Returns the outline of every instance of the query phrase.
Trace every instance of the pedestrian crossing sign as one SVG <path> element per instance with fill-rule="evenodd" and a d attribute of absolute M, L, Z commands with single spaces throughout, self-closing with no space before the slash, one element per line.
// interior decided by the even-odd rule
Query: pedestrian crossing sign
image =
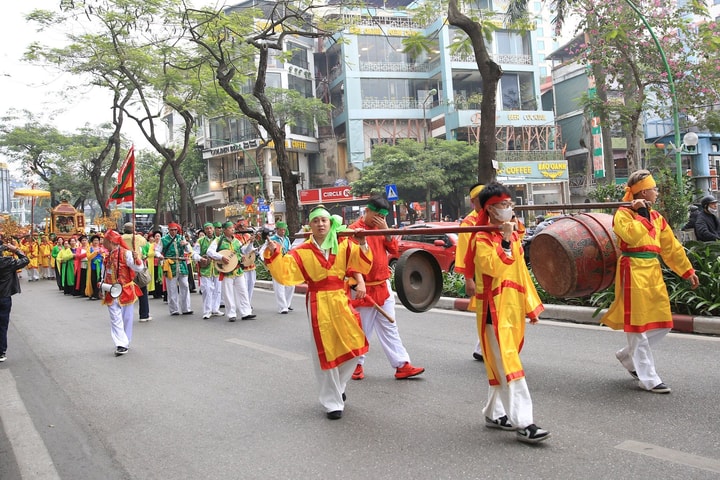
<path fill-rule="evenodd" d="M 385 186 L 387 200 L 390 201 L 396 201 L 399 199 L 397 191 L 397 188 L 395 184 L 390 184 Z"/>

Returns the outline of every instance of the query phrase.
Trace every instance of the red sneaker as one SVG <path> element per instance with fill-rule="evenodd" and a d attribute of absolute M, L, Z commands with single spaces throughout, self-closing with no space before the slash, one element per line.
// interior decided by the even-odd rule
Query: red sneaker
<path fill-rule="evenodd" d="M 352 375 L 352 379 L 355 380 L 362 380 L 364 377 L 364 373 L 362 364 L 358 364 L 355 369 Z"/>
<path fill-rule="evenodd" d="M 395 379 L 404 379 L 416 376 L 422 374 L 425 370 L 424 368 L 416 367 L 407 362 L 402 366 L 397 368 L 395 375 Z"/>

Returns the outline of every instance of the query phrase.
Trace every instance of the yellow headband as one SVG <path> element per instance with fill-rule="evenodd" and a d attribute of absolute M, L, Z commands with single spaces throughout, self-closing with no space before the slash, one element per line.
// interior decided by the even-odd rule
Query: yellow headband
<path fill-rule="evenodd" d="M 643 190 L 654 188 L 657 185 L 652 175 L 649 175 L 636 183 L 631 187 L 625 187 L 625 194 L 622 200 L 625 201 L 629 201 L 633 200 L 635 194 L 636 194 Z"/>
<path fill-rule="evenodd" d="M 484 185 L 479 185 L 470 190 L 470 199 L 472 199 L 478 196 L 480 192 L 484 189 Z"/>

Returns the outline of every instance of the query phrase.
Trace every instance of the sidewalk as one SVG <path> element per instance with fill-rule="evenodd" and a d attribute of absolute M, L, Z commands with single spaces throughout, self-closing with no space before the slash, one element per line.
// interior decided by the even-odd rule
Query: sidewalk
<path fill-rule="evenodd" d="M 581 324 L 598 325 L 604 310 L 598 313 L 597 317 L 593 317 L 596 308 L 549 304 L 545 306 L 545 310 L 539 318 L 544 319 L 569 322 Z M 674 330 L 678 332 L 711 335 L 720 335 L 720 317 L 707 317 L 673 314 Z M 442 296 L 433 308 L 451 310 L 466 311 L 469 300 Z M 272 282 L 259 280 L 255 283 L 259 288 L 272 289 Z M 306 293 L 306 285 L 300 285 L 296 287 L 295 293 Z M 396 300 L 400 305 L 400 302 L 396 295 Z"/>

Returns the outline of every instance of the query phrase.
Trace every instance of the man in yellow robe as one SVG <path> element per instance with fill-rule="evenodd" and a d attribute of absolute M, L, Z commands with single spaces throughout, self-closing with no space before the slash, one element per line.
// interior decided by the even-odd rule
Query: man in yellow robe
<path fill-rule="evenodd" d="M 368 352 L 368 343 L 363 331 L 359 314 L 350 306 L 343 281 L 349 270 L 367 274 L 372 266 L 372 255 L 363 236 L 358 238 L 359 246 L 345 240 L 338 241 L 337 232 L 342 222 L 339 216 L 331 216 L 324 207 L 316 207 L 309 216 L 312 235 L 301 245 L 282 256 L 279 244 L 270 242 L 262 255 L 273 278 L 283 285 L 307 284 L 306 308 L 310 322 L 315 352 L 313 365 L 319 384 L 319 399 L 326 411 L 327 417 L 332 420 L 341 418 L 344 410 L 345 388 L 355 368 L 357 357 Z"/>
<path fill-rule="evenodd" d="M 656 372 L 651 347 L 658 343 L 672 328 L 673 322 L 669 299 L 661 268 L 660 259 L 679 276 L 690 281 L 693 289 L 698 286 L 699 280 L 681 245 L 664 217 L 649 207 L 657 200 L 658 194 L 655 181 L 648 170 L 637 170 L 628 179 L 624 201 L 632 202 L 630 207 L 620 207 L 614 216 L 613 229 L 619 240 L 621 253 L 618 259 L 615 280 L 615 300 L 600 322 L 614 329 L 626 331 L 628 345 L 616 352 L 616 356 L 632 377 L 638 381 L 641 388 L 654 393 L 670 393 L 671 389 L 662 381 Z"/>
<path fill-rule="evenodd" d="M 539 315 L 544 309 L 525 264 L 520 234 L 516 231 L 518 223 L 514 218 L 512 207 L 512 193 L 506 186 L 494 182 L 487 185 L 478 195 L 478 201 L 481 208 L 476 225 L 496 225 L 499 231 L 483 231 L 475 234 L 474 257 L 466 256 L 465 265 L 474 265 L 473 272 L 465 271 L 466 280 L 472 274 L 478 283 L 476 294 L 477 327 L 480 335 L 489 384 L 488 401 L 483 411 L 487 427 L 505 430 L 516 430 L 517 440 L 528 443 L 538 443 L 550 437 L 550 433 L 534 424 L 532 403 L 519 353 L 523 347 L 526 315 L 532 323 L 537 323 Z"/>

